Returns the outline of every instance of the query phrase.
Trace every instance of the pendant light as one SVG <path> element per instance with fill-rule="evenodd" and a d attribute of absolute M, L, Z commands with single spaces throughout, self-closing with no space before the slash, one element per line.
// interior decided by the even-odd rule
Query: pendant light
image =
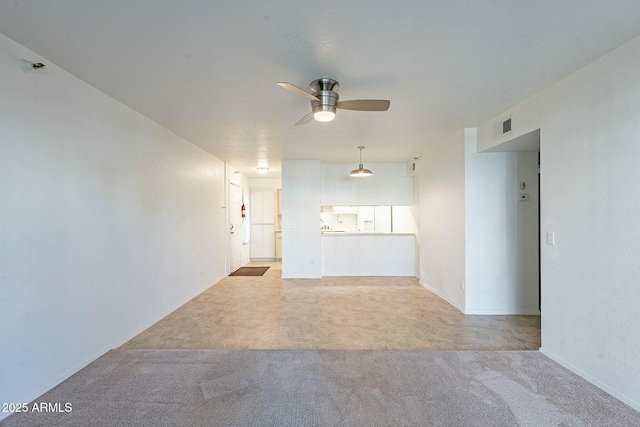
<path fill-rule="evenodd" d="M 350 176 L 353 177 L 361 177 L 372 176 L 372 171 L 363 167 L 362 158 L 362 150 L 366 147 L 362 146 L 358 146 L 360 147 L 356 147 L 360 150 L 360 161 L 358 169 L 351 171 Z"/>

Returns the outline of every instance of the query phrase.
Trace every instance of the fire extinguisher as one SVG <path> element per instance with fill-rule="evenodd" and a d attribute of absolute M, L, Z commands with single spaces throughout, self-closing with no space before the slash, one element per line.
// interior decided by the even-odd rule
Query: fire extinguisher
<path fill-rule="evenodd" d="M 246 214 L 246 209 L 244 203 L 241 208 L 241 217 L 244 218 L 245 218 Z"/>

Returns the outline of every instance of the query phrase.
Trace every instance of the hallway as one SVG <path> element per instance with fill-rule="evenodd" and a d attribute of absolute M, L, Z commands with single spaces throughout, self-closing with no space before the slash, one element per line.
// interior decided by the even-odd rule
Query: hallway
<path fill-rule="evenodd" d="M 466 316 L 437 296 L 418 284 L 417 279 L 408 277 L 327 277 L 320 279 L 281 279 L 281 263 L 251 263 L 250 266 L 269 265 L 269 270 L 261 277 L 227 277 L 122 346 L 121 349 L 285 349 L 308 350 L 326 349 L 337 350 L 537 350 L 540 346 L 540 316 Z"/>

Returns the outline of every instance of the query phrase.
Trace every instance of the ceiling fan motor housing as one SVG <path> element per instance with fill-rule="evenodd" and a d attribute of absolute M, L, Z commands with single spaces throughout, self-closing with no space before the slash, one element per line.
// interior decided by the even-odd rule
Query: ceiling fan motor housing
<path fill-rule="evenodd" d="M 339 96 L 336 92 L 325 90 L 313 92 L 313 96 L 319 99 L 319 101 L 311 101 L 312 109 L 314 113 L 321 111 L 332 111 L 335 115 L 336 109 L 336 105 L 339 99 Z"/>
<path fill-rule="evenodd" d="M 322 78 L 323 79 L 318 79 L 311 82 L 309 86 L 312 92 L 327 91 L 331 91 L 336 92 L 339 90 L 340 86 L 338 82 L 332 79 Z"/>
<path fill-rule="evenodd" d="M 336 110 L 336 106 L 339 99 L 338 93 L 336 92 L 339 88 L 339 84 L 337 81 L 330 79 L 325 78 L 321 79 L 317 79 L 310 83 L 309 87 L 313 92 L 313 94 L 319 101 L 311 101 L 312 109 L 314 114 L 318 112 L 325 111 L 333 113 L 335 116 Z"/>

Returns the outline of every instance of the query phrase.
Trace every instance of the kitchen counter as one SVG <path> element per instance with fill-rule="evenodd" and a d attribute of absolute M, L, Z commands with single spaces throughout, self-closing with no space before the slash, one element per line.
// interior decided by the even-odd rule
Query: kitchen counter
<path fill-rule="evenodd" d="M 354 232 L 334 232 L 330 230 L 321 234 L 321 270 L 322 276 L 405 276 L 416 277 L 416 249 L 417 243 L 415 234 L 411 233 Z"/>
<path fill-rule="evenodd" d="M 408 235 L 413 237 L 414 233 L 385 232 L 371 232 L 349 231 L 341 231 L 325 230 L 321 230 L 322 236 L 387 236 L 391 235 L 406 236 Z"/>

